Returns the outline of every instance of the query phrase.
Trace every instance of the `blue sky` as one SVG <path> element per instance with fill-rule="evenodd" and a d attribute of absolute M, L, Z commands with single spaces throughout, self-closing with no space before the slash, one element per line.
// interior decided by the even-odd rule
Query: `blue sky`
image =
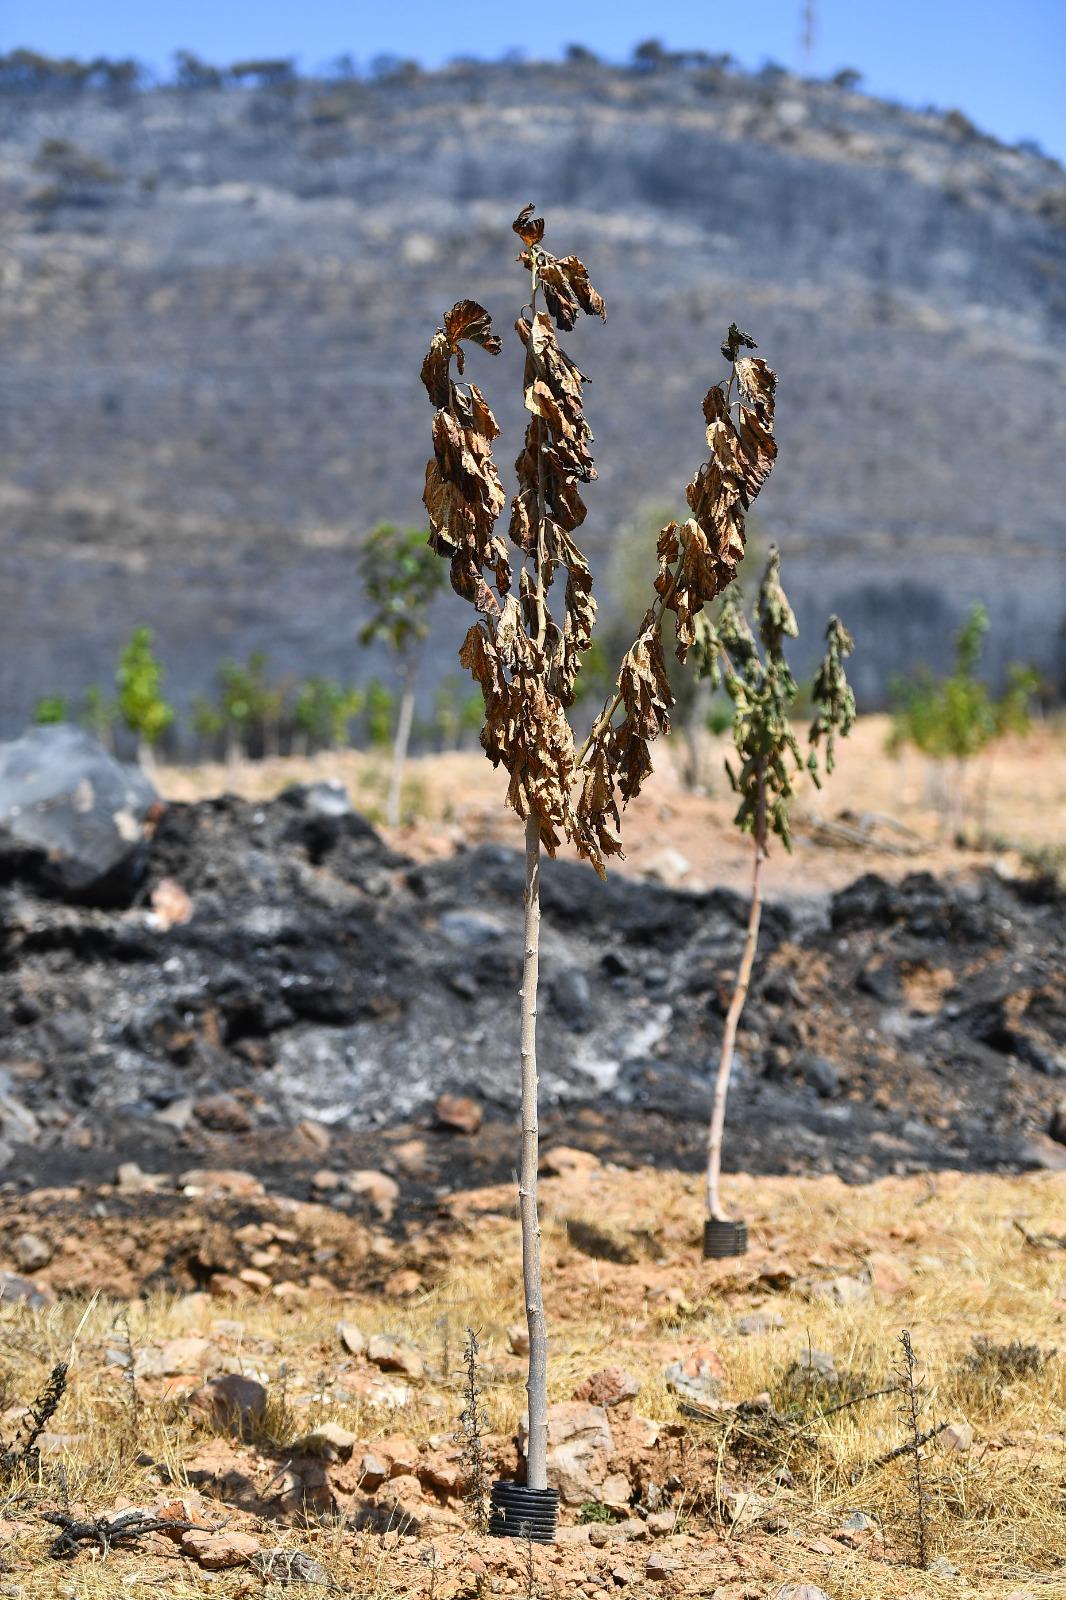
<path fill-rule="evenodd" d="M 573 40 L 611 57 L 624 59 L 639 39 L 659 36 L 669 47 L 731 52 L 749 67 L 770 59 L 820 75 L 847 65 L 863 70 L 870 90 L 913 104 L 961 108 L 985 129 L 1007 140 L 1036 137 L 1048 152 L 1066 160 L 1066 0 L 1016 0 L 1006 6 L 986 0 L 813 0 L 815 42 L 809 57 L 800 52 L 802 0 L 765 0 L 746 6 L 659 0 L 652 6 L 584 0 L 581 6 L 542 0 L 533 8 L 501 4 L 501 0 L 409 0 L 402 6 L 315 0 L 297 6 L 280 0 L 95 0 L 1 0 L 0 48 L 25 45 L 55 54 L 135 55 L 156 65 L 165 64 L 176 47 L 187 47 L 217 63 L 254 55 L 296 55 L 306 69 L 348 50 L 362 63 L 381 53 L 412 55 L 433 66 L 459 53 L 494 57 L 515 46 L 531 54 L 556 55 Z"/>

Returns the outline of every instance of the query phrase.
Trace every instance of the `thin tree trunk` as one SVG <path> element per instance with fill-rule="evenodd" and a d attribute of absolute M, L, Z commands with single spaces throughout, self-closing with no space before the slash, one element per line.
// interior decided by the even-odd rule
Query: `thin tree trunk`
<path fill-rule="evenodd" d="M 537 994 L 539 971 L 540 917 L 540 840 L 537 819 L 529 817 L 525 826 L 526 860 L 524 948 L 521 1037 L 522 1096 L 522 1151 L 520 1185 L 520 1212 L 522 1236 L 523 1276 L 529 1344 L 527 1393 L 528 1403 L 527 1486 L 539 1490 L 547 1489 L 547 1339 L 541 1275 L 541 1240 L 537 1204 L 537 1185 L 539 1161 L 538 1086 L 536 1047 Z"/>
<path fill-rule="evenodd" d="M 150 778 L 156 774 L 157 766 L 154 749 L 149 741 L 139 737 L 137 749 L 138 763 L 145 774 Z"/>
<path fill-rule="evenodd" d="M 411 665 L 405 672 L 397 726 L 393 745 L 392 768 L 388 794 L 386 815 L 388 824 L 396 828 L 400 822 L 402 783 L 413 719 L 415 698 L 414 693 L 415 668 Z"/>
<path fill-rule="evenodd" d="M 761 870 L 765 854 L 765 795 L 760 784 L 759 807 L 753 846 L 752 895 L 746 934 L 735 986 L 726 1019 L 714 1091 L 711 1119 L 708 1132 L 706 1190 L 708 1217 L 714 1220 L 728 1221 L 720 1199 L 721 1157 L 727 1099 L 738 1025 L 747 996 L 757 945 L 761 916 Z"/>

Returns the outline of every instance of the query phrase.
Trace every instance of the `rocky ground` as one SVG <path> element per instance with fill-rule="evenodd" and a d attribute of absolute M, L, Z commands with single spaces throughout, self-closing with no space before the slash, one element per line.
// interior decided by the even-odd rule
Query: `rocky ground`
<path fill-rule="evenodd" d="M 460 849 L 439 860 L 413 861 L 389 847 L 336 790 L 310 787 L 261 803 L 228 797 L 170 806 L 157 822 L 131 903 L 99 907 L 59 899 L 24 856 L 6 854 L 0 1024 L 3 1137 L 9 1180 L 113 1175 L 122 1160 L 167 1173 L 218 1162 L 268 1173 L 301 1195 L 322 1163 L 377 1169 L 396 1146 L 423 1138 L 431 1175 L 462 1168 L 479 1182 L 511 1171 L 522 875 L 518 853 L 498 843 Z M 763 923 L 762 955 L 739 1040 L 726 1164 L 759 1172 L 833 1171 L 848 1179 L 943 1167 L 1018 1170 L 1066 1163 L 1063 896 L 1048 879 L 1005 879 L 988 869 L 951 880 L 916 871 L 891 880 L 868 872 L 837 892 L 769 904 Z M 556 1136 L 577 1125 L 611 1158 L 693 1168 L 747 903 L 731 889 L 688 891 L 618 874 L 602 887 L 585 868 L 559 860 L 545 871 L 541 1067 L 547 1125 Z M 466 1139 L 438 1126 L 433 1107 L 443 1093 L 472 1101 L 464 1120 L 485 1125 Z"/>
<path fill-rule="evenodd" d="M 27 1599 L 125 1600 L 131 1594 L 267 1596 L 320 1591 L 362 1596 L 629 1594 L 777 1600 L 787 1583 L 815 1583 L 830 1600 L 1048 1599 L 1062 1592 L 1066 1521 L 1062 1474 L 1066 1315 L 1061 1229 L 1066 1191 L 1063 1176 L 891 1178 L 857 1189 L 834 1179 L 730 1179 L 729 1201 L 751 1226 L 750 1255 L 731 1263 L 701 1261 L 699 1183 L 671 1172 L 623 1169 L 577 1147 L 548 1149 L 542 1186 L 548 1318 L 552 1337 L 550 1475 L 561 1496 L 559 1540 L 546 1549 L 476 1535 L 463 1447 L 464 1329 L 478 1329 L 484 1474 L 520 1475 L 524 1364 L 513 1184 L 448 1189 L 428 1216 L 381 1174 L 363 1174 L 358 1212 L 290 1198 L 240 1172 L 185 1173 L 179 1188 L 142 1178 L 0 1197 L 0 1261 L 38 1260 L 32 1275 L 6 1275 L 0 1308 L 2 1593 Z M 911 1458 L 894 1452 L 904 1436 L 896 1374 L 901 1326 L 910 1329 L 922 1376 L 927 1567 L 918 1565 Z M 71 1366 L 29 1462 L 25 1408 L 61 1359 Z"/>

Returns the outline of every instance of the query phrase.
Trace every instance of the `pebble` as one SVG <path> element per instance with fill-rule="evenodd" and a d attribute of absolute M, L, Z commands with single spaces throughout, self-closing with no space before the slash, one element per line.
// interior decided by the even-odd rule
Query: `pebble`
<path fill-rule="evenodd" d="M 54 1252 L 52 1245 L 38 1235 L 30 1232 L 24 1232 L 13 1241 L 12 1252 L 17 1264 L 25 1272 L 35 1272 L 48 1265 L 52 1259 Z"/>
<path fill-rule="evenodd" d="M 367 1356 L 370 1362 L 384 1371 L 398 1371 L 413 1379 L 422 1378 L 424 1371 L 424 1360 L 417 1347 L 404 1340 L 384 1335 L 375 1335 L 368 1341 Z"/>
<path fill-rule="evenodd" d="M 341 1344 L 351 1355 L 360 1355 L 367 1349 L 367 1338 L 355 1322 L 348 1320 L 343 1320 L 337 1323 L 336 1331 Z"/>
<path fill-rule="evenodd" d="M 473 1136 L 479 1131 L 483 1120 L 483 1109 L 479 1102 L 470 1097 L 444 1093 L 439 1096 L 434 1106 L 434 1116 L 438 1126 L 468 1136 Z"/>

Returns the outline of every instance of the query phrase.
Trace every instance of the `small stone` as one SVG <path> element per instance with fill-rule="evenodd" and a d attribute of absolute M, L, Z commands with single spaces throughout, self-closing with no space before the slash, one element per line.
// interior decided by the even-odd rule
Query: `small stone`
<path fill-rule="evenodd" d="M 0 1302 L 25 1304 L 31 1309 L 42 1309 L 55 1303 L 57 1297 L 50 1285 L 40 1280 L 31 1281 L 14 1273 L 0 1270 Z"/>
<path fill-rule="evenodd" d="M 600 1489 L 599 1496 L 600 1502 L 614 1510 L 624 1510 L 629 1507 L 632 1496 L 632 1486 L 628 1477 L 623 1472 L 614 1472 L 606 1476 Z"/>
<path fill-rule="evenodd" d="M 237 1277 L 231 1274 L 217 1273 L 212 1275 L 209 1285 L 209 1292 L 212 1299 L 231 1299 L 238 1298 L 248 1293 L 248 1287 Z"/>
<path fill-rule="evenodd" d="M 828 1597 L 823 1590 L 814 1585 L 804 1583 L 783 1585 L 774 1593 L 773 1600 L 828 1600 Z"/>
<path fill-rule="evenodd" d="M 888 1298 L 897 1296 L 908 1288 L 910 1281 L 909 1269 L 895 1257 L 886 1252 L 872 1254 L 867 1260 L 866 1265 L 873 1291 L 878 1295 Z"/>
<path fill-rule="evenodd" d="M 362 1331 L 354 1321 L 343 1320 L 337 1323 L 336 1332 L 343 1347 L 352 1355 L 360 1355 L 367 1349 L 367 1340 Z"/>
<path fill-rule="evenodd" d="M 281 1548 L 267 1551 L 260 1551 L 251 1557 L 249 1564 L 259 1575 L 274 1583 L 284 1586 L 302 1584 L 328 1587 L 332 1586 L 331 1576 L 322 1564 L 298 1550 L 290 1548 Z"/>
<path fill-rule="evenodd" d="M 424 1371 L 424 1362 L 421 1354 L 415 1346 L 404 1340 L 384 1335 L 375 1335 L 370 1339 L 367 1349 L 368 1360 L 382 1370 L 402 1372 L 411 1379 L 422 1378 Z"/>
<path fill-rule="evenodd" d="M 346 1461 L 350 1459 L 358 1440 L 356 1436 L 338 1424 L 326 1421 L 293 1442 L 290 1448 L 293 1453 L 311 1455 L 322 1459 L 334 1461 Z"/>
<path fill-rule="evenodd" d="M 259 1381 L 237 1373 L 215 1376 L 191 1394 L 188 1401 L 190 1409 L 208 1416 L 214 1423 L 245 1435 L 254 1424 L 262 1420 L 267 1406 L 267 1391 Z"/>
<path fill-rule="evenodd" d="M 638 1380 L 619 1366 L 613 1365 L 587 1377 L 574 1392 L 573 1399 L 604 1407 L 614 1407 L 639 1395 L 640 1385 Z"/>
<path fill-rule="evenodd" d="M 941 1555 L 933 1558 L 929 1563 L 927 1571 L 939 1577 L 952 1578 L 958 1577 L 960 1569 L 945 1556 Z"/>
<path fill-rule="evenodd" d="M 245 1106 L 233 1095 L 221 1093 L 194 1101 L 193 1113 L 202 1125 L 216 1132 L 237 1134 L 251 1131 L 253 1120 Z"/>
<path fill-rule="evenodd" d="M 212 1533 L 189 1530 L 181 1534 L 181 1548 L 207 1570 L 222 1570 L 246 1565 L 260 1550 L 259 1542 L 251 1535 L 234 1530 L 224 1530 Z"/>
<path fill-rule="evenodd" d="M 565 1176 L 575 1174 L 589 1174 L 600 1170 L 602 1165 L 598 1157 L 591 1152 L 566 1146 L 554 1146 L 543 1155 L 540 1162 L 540 1172 L 547 1176 Z"/>
<path fill-rule="evenodd" d="M 576 967 L 568 967 L 558 972 L 550 982 L 551 1009 L 573 1032 L 587 1031 L 591 1021 L 592 993 L 588 977 L 584 971 Z"/>
<path fill-rule="evenodd" d="M 849 1533 L 862 1532 L 873 1530 L 876 1526 L 874 1520 L 864 1512 L 858 1511 L 852 1511 L 845 1515 L 840 1524 L 841 1530 Z"/>
<path fill-rule="evenodd" d="M 435 1119 L 438 1126 L 469 1136 L 475 1135 L 480 1129 L 483 1119 L 483 1107 L 471 1097 L 446 1094 L 439 1095 L 434 1108 Z"/>
<path fill-rule="evenodd" d="M 120 1194 L 138 1194 L 152 1192 L 159 1188 L 162 1181 L 160 1175 L 144 1173 L 136 1162 L 131 1161 L 120 1164 L 116 1171 L 115 1186 Z"/>
<path fill-rule="evenodd" d="M 215 1348 L 209 1339 L 195 1336 L 180 1336 L 166 1342 L 159 1351 L 159 1373 L 165 1377 L 198 1371 Z"/>
<path fill-rule="evenodd" d="M 375 1170 L 358 1170 L 349 1173 L 346 1180 L 347 1186 L 352 1194 L 366 1196 L 379 1214 L 386 1220 L 391 1218 L 400 1195 L 400 1187 L 396 1180 L 383 1172 Z"/>
<path fill-rule="evenodd" d="M 691 873 L 691 864 L 687 858 L 673 847 L 667 845 L 657 851 L 643 862 L 644 874 L 670 887 L 677 887 Z"/>
<path fill-rule="evenodd" d="M 251 1267 L 242 1269 L 238 1275 L 239 1281 L 256 1292 L 265 1292 L 271 1288 L 272 1280 L 268 1274 L 257 1268 Z"/>
<path fill-rule="evenodd" d="M 1066 1146 L 1066 1098 L 1058 1102 L 1053 1110 L 1048 1127 L 1048 1132 L 1053 1140 Z"/>
<path fill-rule="evenodd" d="M 419 1293 L 424 1285 L 420 1274 L 412 1268 L 401 1268 L 390 1274 L 385 1281 L 384 1288 L 388 1295 L 399 1298 L 407 1298 Z"/>
<path fill-rule="evenodd" d="M 530 1346 L 528 1328 L 524 1323 L 509 1326 L 507 1330 L 508 1343 L 511 1351 L 514 1355 L 521 1357 L 528 1357 Z"/>
<path fill-rule="evenodd" d="M 311 1182 L 313 1191 L 320 1194 L 333 1192 L 339 1189 L 344 1181 L 341 1174 L 329 1169 L 319 1169 L 313 1176 Z"/>
<path fill-rule="evenodd" d="M 405 1435 L 391 1435 L 379 1442 L 379 1452 L 389 1463 L 389 1477 L 417 1475 L 420 1458 L 420 1452 L 417 1444 Z"/>
<path fill-rule="evenodd" d="M 262 1182 L 251 1173 L 238 1169 L 190 1169 L 179 1176 L 178 1183 L 188 1196 L 217 1193 L 242 1198 L 260 1197 L 265 1192 Z"/>
<path fill-rule="evenodd" d="M 737 1333 L 742 1336 L 758 1336 L 784 1327 L 784 1320 L 779 1313 L 757 1312 L 740 1318 L 737 1323 L 736 1328 Z"/>
<path fill-rule="evenodd" d="M 820 1098 L 829 1099 L 835 1098 L 840 1093 L 840 1078 L 838 1069 L 831 1060 L 821 1054 L 813 1053 L 803 1058 L 802 1068 L 805 1081 L 814 1089 Z"/>
<path fill-rule="evenodd" d="M 38 1235 L 30 1232 L 25 1232 L 16 1237 L 12 1246 L 12 1250 L 16 1263 L 23 1271 L 32 1273 L 45 1267 L 52 1259 L 54 1253 L 52 1245 Z"/>
<path fill-rule="evenodd" d="M 193 904 L 187 892 L 172 878 L 164 877 L 153 887 L 150 898 L 155 928 L 164 932 L 172 927 L 187 924 L 193 913 Z"/>
<path fill-rule="evenodd" d="M 328 1129 L 318 1122 L 311 1119 L 302 1119 L 295 1125 L 294 1132 L 318 1151 L 323 1154 L 329 1149 L 331 1142 L 331 1136 Z"/>
<path fill-rule="evenodd" d="M 192 1097 L 177 1097 L 153 1115 L 153 1120 L 182 1133 L 189 1125 L 193 1118 L 195 1102 Z"/>
<path fill-rule="evenodd" d="M 668 1579 L 672 1574 L 674 1567 L 661 1552 L 654 1551 L 648 1556 L 645 1569 L 646 1577 L 654 1581 L 662 1581 Z"/>
<path fill-rule="evenodd" d="M 825 1382 L 832 1382 L 836 1380 L 837 1374 L 834 1357 L 828 1352 L 809 1346 L 803 1346 L 799 1351 L 790 1371 L 790 1376 L 794 1384 L 809 1378 L 815 1378 Z"/>
<path fill-rule="evenodd" d="M 669 1387 L 675 1392 L 698 1402 L 704 1402 L 717 1397 L 727 1376 L 723 1363 L 715 1350 L 709 1346 L 699 1346 L 684 1360 L 667 1364 L 663 1369 L 663 1375 Z"/>
<path fill-rule="evenodd" d="M 390 1476 L 390 1466 L 381 1456 L 372 1452 L 367 1452 L 361 1458 L 359 1465 L 359 1487 L 366 1492 L 374 1493 Z"/>
<path fill-rule="evenodd" d="M 859 1304 L 871 1298 L 872 1291 L 870 1279 L 847 1275 L 841 1275 L 813 1286 L 812 1292 L 816 1297 L 830 1299 L 839 1306 L 849 1306 Z"/>
<path fill-rule="evenodd" d="M 969 1422 L 963 1421 L 950 1423 L 940 1434 L 937 1439 L 937 1446 L 946 1452 L 953 1453 L 963 1453 L 970 1450 L 973 1444 L 973 1427 Z"/>

